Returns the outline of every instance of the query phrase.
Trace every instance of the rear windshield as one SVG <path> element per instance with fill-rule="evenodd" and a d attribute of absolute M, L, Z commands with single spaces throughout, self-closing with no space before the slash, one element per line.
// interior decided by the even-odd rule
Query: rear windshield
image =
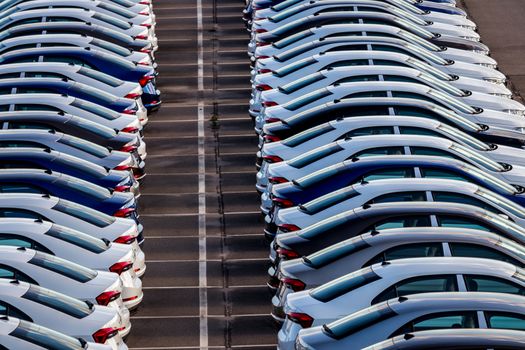
<path fill-rule="evenodd" d="M 72 147 L 83 151 L 99 158 L 104 158 L 110 155 L 109 150 L 103 147 L 88 141 L 73 136 L 67 135 L 63 135 L 63 137 L 58 140 L 58 142 Z"/>
<path fill-rule="evenodd" d="M 132 53 L 131 50 L 125 48 L 121 46 L 111 43 L 110 42 L 98 39 L 93 39 L 91 42 L 92 45 L 102 48 L 118 55 L 124 57 L 128 57 Z"/>
<path fill-rule="evenodd" d="M 73 169 L 76 169 L 96 178 L 100 178 L 104 177 L 108 175 L 108 171 L 103 167 L 88 161 L 76 157 L 70 156 L 66 154 L 61 154 L 61 156 L 54 161 L 61 164 L 62 164 Z"/>
<path fill-rule="evenodd" d="M 302 132 L 294 135 L 282 141 L 282 144 L 289 147 L 295 147 L 314 138 L 331 131 L 336 129 L 330 124 L 326 123 L 309 129 Z"/>
<path fill-rule="evenodd" d="M 336 153 L 344 149 L 337 143 L 333 143 L 322 147 L 320 147 L 304 154 L 294 158 L 286 163 L 295 168 L 302 168 L 310 164 L 311 164 L 320 159 Z"/>
<path fill-rule="evenodd" d="M 86 302 L 68 296 L 36 285 L 30 285 L 29 290 L 21 297 L 29 300 L 41 304 L 79 319 L 89 316 L 93 312 Z"/>
<path fill-rule="evenodd" d="M 111 16 L 99 13 L 95 13 L 92 17 L 95 19 L 108 23 L 120 29 L 129 29 L 132 27 L 130 23 L 121 20 Z"/>
<path fill-rule="evenodd" d="M 73 177 L 62 175 L 57 181 L 56 183 L 65 188 L 69 189 L 73 189 L 78 192 L 83 194 L 88 197 L 101 201 L 111 198 L 111 193 L 108 189 L 94 184 L 90 182 L 86 181 Z"/>
<path fill-rule="evenodd" d="M 281 87 L 278 87 L 279 91 L 284 93 L 286 94 L 290 94 L 309 85 L 321 80 L 325 79 L 325 76 L 321 73 L 315 73 L 299 79 L 285 85 Z"/>
<path fill-rule="evenodd" d="M 346 256 L 348 256 L 354 253 L 370 247 L 370 245 L 364 241 L 361 237 L 356 237 L 351 239 L 343 241 L 314 253 L 303 258 L 303 262 L 310 267 L 318 269 Z"/>
<path fill-rule="evenodd" d="M 115 130 L 95 122 L 90 121 L 82 118 L 76 117 L 72 117 L 69 121 L 70 124 L 76 125 L 93 133 L 99 136 L 110 139 L 116 136 L 116 132 Z"/>
<path fill-rule="evenodd" d="M 113 217 L 92 209 L 72 202 L 60 199 L 58 203 L 53 207 L 53 209 L 75 217 L 87 222 L 93 225 L 100 227 L 106 227 L 117 220 Z"/>
<path fill-rule="evenodd" d="M 91 69 L 89 68 L 83 67 L 78 70 L 79 75 L 80 74 L 86 76 L 104 83 L 113 87 L 117 87 L 125 83 L 121 80 L 120 80 L 102 72 Z"/>
<path fill-rule="evenodd" d="M 44 327 L 36 325 L 32 323 L 20 320 L 18 327 L 9 334 L 12 336 L 39 346 L 46 349 L 61 350 L 84 350 L 85 348 L 77 338 L 71 337 Z"/>
<path fill-rule="evenodd" d="M 318 213 L 332 206 L 360 195 L 353 187 L 346 187 L 323 196 L 317 198 L 299 206 L 299 208 L 301 211 L 311 215 Z"/>
<path fill-rule="evenodd" d="M 102 253 L 108 249 L 108 245 L 102 240 L 78 231 L 63 226 L 53 225 L 46 233 L 46 235 L 51 236 L 77 246 L 98 254 Z"/>
<path fill-rule="evenodd" d="M 378 280 L 381 279 L 372 269 L 371 267 L 367 267 L 336 279 L 332 281 L 311 290 L 310 294 L 313 298 L 322 302 L 327 302 L 332 300 L 347 293 L 360 287 Z"/>
<path fill-rule="evenodd" d="M 111 110 L 107 108 L 100 105 L 83 100 L 77 99 L 75 98 L 71 105 L 73 106 L 92 113 L 104 118 L 108 120 L 114 120 L 120 117 L 120 113 Z"/>
<path fill-rule="evenodd" d="M 85 267 L 57 257 L 42 253 L 36 252 L 34 257 L 27 262 L 31 264 L 57 273 L 79 282 L 84 283 L 89 282 L 97 276 L 97 272 L 91 269 Z"/>

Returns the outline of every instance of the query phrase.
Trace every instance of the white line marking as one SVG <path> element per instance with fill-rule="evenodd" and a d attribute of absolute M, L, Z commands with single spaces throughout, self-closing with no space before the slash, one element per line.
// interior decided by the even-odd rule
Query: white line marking
<path fill-rule="evenodd" d="M 208 317 L 207 272 L 206 227 L 206 186 L 205 141 L 204 116 L 204 102 L 202 98 L 204 91 L 204 58 L 203 35 L 203 15 L 202 0 L 197 0 L 197 31 L 198 57 L 197 61 L 198 69 L 198 91 L 201 96 L 198 105 L 198 158 L 199 190 L 199 267 L 199 327 L 200 331 L 199 344 L 200 349 L 208 350 Z"/>

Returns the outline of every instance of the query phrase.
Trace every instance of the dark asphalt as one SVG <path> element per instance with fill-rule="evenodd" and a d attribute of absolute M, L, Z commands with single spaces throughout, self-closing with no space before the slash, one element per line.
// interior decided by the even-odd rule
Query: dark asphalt
<path fill-rule="evenodd" d="M 263 221 L 258 211 L 258 197 L 254 188 L 255 177 L 254 156 L 257 141 L 247 111 L 249 95 L 249 63 L 245 52 L 248 36 L 241 19 L 244 0 L 203 0 L 204 44 L 204 92 L 200 96 L 197 86 L 197 0 L 154 0 L 160 49 L 156 54 L 160 74 L 158 84 L 163 93 L 163 108 L 150 117 L 145 139 L 148 147 L 148 175 L 143 182 L 140 209 L 145 228 L 148 269 L 144 278 L 145 299 L 133 319 L 133 328 L 127 342 L 131 349 L 199 349 L 199 277 L 197 117 L 197 104 L 201 99 L 205 101 L 206 221 L 207 247 L 208 348 L 263 349 L 275 348 L 276 329 L 269 315 L 270 298 L 265 285 L 268 249 L 262 234 Z M 489 45 L 503 72 L 510 76 L 516 92 L 525 91 L 525 36 L 516 33 L 524 33 L 525 4 L 524 0 L 458 0 L 469 12 L 478 25 L 485 43 Z"/>

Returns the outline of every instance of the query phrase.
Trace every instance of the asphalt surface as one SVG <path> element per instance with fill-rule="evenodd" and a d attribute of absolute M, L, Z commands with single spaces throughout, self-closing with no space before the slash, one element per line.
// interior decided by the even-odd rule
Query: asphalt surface
<path fill-rule="evenodd" d="M 263 222 L 258 210 L 258 197 L 254 188 L 255 176 L 254 157 L 257 142 L 247 110 L 250 89 L 248 60 L 246 50 L 248 35 L 240 18 L 244 0 L 202 0 L 202 13 L 198 7 L 199 0 L 154 0 L 160 48 L 156 55 L 160 73 L 158 84 L 163 93 L 163 105 L 160 111 L 150 117 L 145 138 L 148 148 L 148 174 L 141 189 L 140 212 L 145 226 L 147 265 L 144 281 L 145 300 L 132 318 L 133 327 L 127 343 L 131 349 L 204 349 L 209 348 L 266 349 L 275 348 L 277 330 L 270 316 L 270 297 L 265 286 L 268 249 L 262 234 Z M 523 0 L 460 0 L 478 25 L 484 41 L 491 48 L 503 71 L 510 76 L 515 92 L 525 91 L 525 36 L 516 34 L 524 32 L 525 4 Z"/>

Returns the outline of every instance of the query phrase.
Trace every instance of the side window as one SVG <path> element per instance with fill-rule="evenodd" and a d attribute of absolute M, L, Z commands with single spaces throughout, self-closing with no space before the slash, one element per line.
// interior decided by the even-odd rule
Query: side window
<path fill-rule="evenodd" d="M 368 127 L 356 129 L 351 131 L 347 133 L 344 137 L 355 137 L 360 136 L 377 135 L 390 134 L 394 134 L 394 128 L 390 126 L 378 126 L 376 127 Z"/>
<path fill-rule="evenodd" d="M 38 284 L 33 279 L 25 274 L 10 267 L 2 265 L 0 265 L 0 278 L 5 279 L 17 279 L 17 280 L 33 284 Z"/>
<path fill-rule="evenodd" d="M 369 204 L 378 203 L 400 202 L 417 201 L 426 201 L 426 195 L 424 191 L 415 191 L 413 192 L 404 192 L 390 193 L 379 196 L 373 199 L 368 202 Z"/>
<path fill-rule="evenodd" d="M 20 77 L 20 73 L 3 73 L 5 74 L 0 74 L 0 79 L 9 79 L 16 78 Z"/>
<path fill-rule="evenodd" d="M 45 252 L 49 254 L 54 254 L 39 243 L 27 238 L 15 235 L 4 234 L 0 234 L 0 246 L 6 246 L 23 247 L 32 249 Z"/>
<path fill-rule="evenodd" d="M 446 192 L 441 192 L 433 191 L 432 194 L 434 201 L 439 202 L 459 203 L 464 204 L 470 205 L 481 208 L 485 209 L 485 210 L 493 212 L 497 214 L 501 214 L 503 213 L 492 206 L 484 202 L 473 197 L 458 193 Z"/>
<path fill-rule="evenodd" d="M 525 295 L 525 288 L 515 283 L 499 278 L 487 276 L 465 275 L 464 277 L 467 288 L 468 291 L 477 292 L 485 292 L 504 293 L 521 295 Z"/>
<path fill-rule="evenodd" d="M 4 302 L 0 302 L 0 314 L 21 319 L 27 321 L 32 322 L 32 319 L 26 314 L 21 311 L 17 308 L 9 304 Z"/>
<path fill-rule="evenodd" d="M 404 148 L 400 146 L 401 147 L 384 147 L 372 148 L 361 151 L 356 153 L 347 159 L 349 159 L 357 157 L 364 157 L 380 155 L 403 155 L 404 153 Z"/>
<path fill-rule="evenodd" d="M 23 122 L 9 122 L 8 127 L 10 129 L 34 129 L 53 130 L 57 130 L 47 125 L 40 123 L 33 123 L 27 122 L 29 123 Z"/>
<path fill-rule="evenodd" d="M 523 267 L 524 265 L 519 261 L 495 249 L 479 245 L 468 244 L 460 243 L 449 243 L 450 248 L 452 256 L 467 257 L 472 257 L 483 258 L 507 262 L 517 266 Z"/>
<path fill-rule="evenodd" d="M 400 134 L 411 135 L 417 135 L 441 137 L 445 136 L 441 134 L 432 130 L 417 127 L 413 127 L 399 126 Z"/>
<path fill-rule="evenodd" d="M 87 63 L 81 60 L 70 57 L 62 57 L 50 56 L 46 56 L 43 58 L 43 62 L 55 62 L 70 63 L 76 65 L 93 69 L 93 67 Z"/>
<path fill-rule="evenodd" d="M 522 331 L 525 330 L 525 316 L 519 314 L 507 313 L 489 312 L 485 312 L 485 316 L 487 321 L 487 324 L 489 328 L 505 329 L 518 330 Z"/>
<path fill-rule="evenodd" d="M 76 18 L 70 17 L 62 17 L 56 16 L 54 17 L 48 17 L 46 18 L 46 22 L 82 22 L 82 20 Z"/>
<path fill-rule="evenodd" d="M 17 88 L 16 93 L 19 94 L 41 93 L 51 93 L 55 92 L 55 91 L 51 89 L 39 88 Z"/>
<path fill-rule="evenodd" d="M 0 217 L 9 218 L 16 218 L 39 219 L 49 221 L 51 221 L 41 216 L 37 213 L 26 210 L 16 208 L 10 209 L 12 208 L 0 208 Z"/>
<path fill-rule="evenodd" d="M 467 228 L 481 230 L 489 232 L 493 232 L 493 230 L 489 227 L 480 222 L 474 220 L 470 220 L 465 218 L 449 216 L 437 216 L 438 224 L 441 227 L 446 227 Z"/>
<path fill-rule="evenodd" d="M 16 21 L 1 29 L 4 30 L 17 26 L 25 24 L 38 23 L 42 21 L 42 19 L 40 18 L 27 18 L 29 19 L 25 19 L 18 21 Z"/>
<path fill-rule="evenodd" d="M 411 244 L 403 245 L 391 248 L 377 255 L 366 263 L 363 267 L 378 263 L 389 260 L 392 260 L 408 258 L 431 257 L 439 257 L 444 256 L 443 248 L 441 243 L 420 243 L 416 244 Z"/>
<path fill-rule="evenodd" d="M 372 305 L 394 298 L 407 295 L 414 294 L 438 292 L 453 292 L 458 291 L 457 281 L 455 275 L 443 275 L 441 276 L 428 276 L 412 278 L 399 282 L 382 292 L 372 300 Z"/>
<path fill-rule="evenodd" d="M 358 75 L 356 76 L 352 76 L 341 79 L 333 83 L 334 84 L 346 83 L 357 82 L 376 81 L 379 81 L 379 76 L 377 75 Z"/>
<path fill-rule="evenodd" d="M 350 98 L 360 98 L 379 97 L 388 97 L 386 91 L 367 91 L 363 92 L 360 92 L 347 95 L 343 97 L 343 99 Z"/>
<path fill-rule="evenodd" d="M 5 148 L 24 147 L 39 148 L 43 148 L 43 145 L 40 144 L 35 142 L 23 141 L 0 141 L 0 148 Z"/>
<path fill-rule="evenodd" d="M 366 59 L 357 59 L 355 60 L 347 60 L 335 62 L 322 68 L 323 69 L 338 67 L 351 66 L 364 66 L 369 64 L 369 61 Z"/>
<path fill-rule="evenodd" d="M 411 154 L 415 155 L 436 156 L 444 157 L 449 158 L 461 160 L 463 159 L 457 157 L 451 153 L 450 152 L 439 149 L 432 148 L 426 147 L 412 147 L 414 146 L 410 147 L 411 153 Z"/>
<path fill-rule="evenodd" d="M 400 169 L 390 169 L 373 171 L 369 173 L 364 175 L 360 180 L 355 182 L 367 181 L 371 181 L 384 179 L 403 178 L 411 178 L 415 177 L 414 173 L 413 168 L 402 168 Z"/>
<path fill-rule="evenodd" d="M 42 190 L 35 186 L 30 185 L 26 184 L 21 184 L 9 183 L 7 184 L 0 184 L 0 193 L 34 193 L 39 194 L 44 193 Z"/>
<path fill-rule="evenodd" d="M 463 176 L 452 171 L 437 169 L 424 168 L 420 167 L 421 176 L 424 178 L 438 178 L 443 179 L 456 180 L 469 182 L 471 181 L 467 178 Z"/>
<path fill-rule="evenodd" d="M 457 312 L 429 314 L 412 321 L 406 324 L 393 333 L 389 338 L 399 335 L 413 332 L 437 329 L 466 328 L 479 328 L 476 312 L 471 312 L 467 311 L 465 312 L 457 311 Z"/>
<path fill-rule="evenodd" d="M 392 228 L 415 227 L 424 227 L 431 226 L 430 218 L 427 216 L 413 216 L 415 217 L 410 217 L 394 218 L 385 220 L 378 223 L 369 228 L 368 231 L 374 229 L 379 230 Z"/>
<path fill-rule="evenodd" d="M 25 75 L 25 77 L 37 78 L 65 78 L 67 77 L 63 75 L 58 73 L 37 72 L 36 72 L 26 72 Z"/>
<path fill-rule="evenodd" d="M 35 111 L 33 110 L 40 111 L 50 111 L 61 112 L 61 110 L 52 106 L 39 104 L 23 104 L 19 105 L 15 105 L 15 111 Z"/>

